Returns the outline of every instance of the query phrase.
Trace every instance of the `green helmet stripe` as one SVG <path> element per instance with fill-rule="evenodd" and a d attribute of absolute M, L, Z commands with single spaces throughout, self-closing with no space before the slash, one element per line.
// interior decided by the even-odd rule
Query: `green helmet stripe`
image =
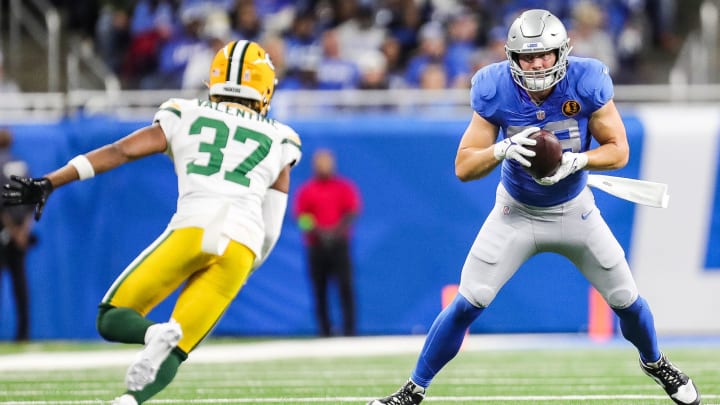
<path fill-rule="evenodd" d="M 250 41 L 245 40 L 247 41 L 243 41 L 244 43 L 240 56 L 239 62 L 237 79 L 236 80 L 237 84 L 241 84 L 242 80 L 242 68 L 244 63 L 244 59 L 246 54 L 246 51 L 250 43 Z"/>
<path fill-rule="evenodd" d="M 228 57 L 228 63 L 225 80 L 226 82 L 230 80 L 231 69 L 234 51 L 235 51 L 237 45 L 237 41 L 235 41 L 234 43 L 233 41 Z"/>

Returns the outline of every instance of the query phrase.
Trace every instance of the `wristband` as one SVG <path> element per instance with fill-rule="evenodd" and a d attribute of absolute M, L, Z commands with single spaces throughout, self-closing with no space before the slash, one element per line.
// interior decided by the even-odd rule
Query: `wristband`
<path fill-rule="evenodd" d="M 94 169 L 91 163 L 84 154 L 80 154 L 69 161 L 68 164 L 73 166 L 77 170 L 80 180 L 88 179 L 94 177 L 95 173 Z"/>

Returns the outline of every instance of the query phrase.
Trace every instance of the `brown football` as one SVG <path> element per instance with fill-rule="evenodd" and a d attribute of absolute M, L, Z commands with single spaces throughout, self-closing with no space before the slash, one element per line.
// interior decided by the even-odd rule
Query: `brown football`
<path fill-rule="evenodd" d="M 542 129 L 530 135 L 529 138 L 537 141 L 536 145 L 525 147 L 536 152 L 535 156 L 527 159 L 532 163 L 530 167 L 525 169 L 535 178 L 538 179 L 545 177 L 552 176 L 557 170 L 561 163 L 562 155 L 562 147 L 557 137 L 552 132 Z"/>

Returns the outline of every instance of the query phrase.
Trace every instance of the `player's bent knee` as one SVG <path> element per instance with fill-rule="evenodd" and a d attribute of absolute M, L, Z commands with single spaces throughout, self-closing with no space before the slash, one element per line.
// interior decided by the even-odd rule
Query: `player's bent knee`
<path fill-rule="evenodd" d="M 623 309 L 628 307 L 633 304 L 637 298 L 638 294 L 637 290 L 625 289 L 619 289 L 609 293 L 607 298 L 607 302 L 610 307 L 614 309 Z"/>
<path fill-rule="evenodd" d="M 110 331 L 108 326 L 108 322 L 105 321 L 107 313 L 114 308 L 112 305 L 106 304 L 99 304 L 98 311 L 96 321 L 96 328 L 99 334 L 103 339 L 108 340 L 112 340 L 110 337 Z"/>
<path fill-rule="evenodd" d="M 497 293 L 496 289 L 486 286 L 474 287 L 472 291 L 461 286 L 459 292 L 474 306 L 480 308 L 484 308 L 488 307 L 495 297 Z"/>

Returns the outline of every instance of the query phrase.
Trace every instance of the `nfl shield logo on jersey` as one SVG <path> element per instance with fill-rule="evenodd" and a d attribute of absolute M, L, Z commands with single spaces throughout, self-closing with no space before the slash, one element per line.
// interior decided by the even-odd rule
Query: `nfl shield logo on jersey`
<path fill-rule="evenodd" d="M 544 120 L 546 115 L 544 110 L 539 110 L 536 112 L 536 116 L 538 120 Z"/>

